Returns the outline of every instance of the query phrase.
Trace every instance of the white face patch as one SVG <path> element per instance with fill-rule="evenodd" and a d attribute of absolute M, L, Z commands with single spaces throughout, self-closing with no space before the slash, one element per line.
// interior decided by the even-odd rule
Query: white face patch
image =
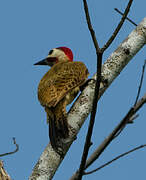
<path fill-rule="evenodd" d="M 58 58 L 58 61 L 63 61 L 68 60 L 68 58 L 64 52 L 62 50 L 54 48 L 54 50 L 53 48 L 51 54 L 48 55 L 48 57 L 54 57 Z"/>

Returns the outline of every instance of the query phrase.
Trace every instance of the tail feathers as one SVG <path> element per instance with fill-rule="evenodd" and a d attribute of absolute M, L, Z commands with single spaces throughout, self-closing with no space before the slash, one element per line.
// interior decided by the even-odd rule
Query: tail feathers
<path fill-rule="evenodd" d="M 58 133 L 58 136 L 61 138 L 67 138 L 69 134 L 68 128 L 67 119 L 66 115 L 62 115 L 61 117 L 57 119 L 56 117 L 56 123 L 57 121 L 56 125 L 57 123 L 56 129 Z"/>
<path fill-rule="evenodd" d="M 56 142 L 57 136 L 56 132 L 57 133 L 56 131 L 55 124 L 53 119 L 49 118 L 49 135 L 51 144 L 54 149 L 56 146 Z"/>
<path fill-rule="evenodd" d="M 57 149 L 57 143 L 58 139 L 63 138 L 67 138 L 69 134 L 68 126 L 67 122 L 67 118 L 66 115 L 62 114 L 62 116 L 57 117 L 53 112 L 53 116 L 51 113 L 51 117 L 48 113 L 49 130 L 49 135 L 51 144 L 54 149 Z"/>

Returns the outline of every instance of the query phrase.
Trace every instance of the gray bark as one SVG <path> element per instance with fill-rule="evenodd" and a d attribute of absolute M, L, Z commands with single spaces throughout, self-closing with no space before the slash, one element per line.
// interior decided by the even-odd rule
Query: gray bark
<path fill-rule="evenodd" d="M 120 73 L 128 63 L 141 48 L 145 45 L 146 41 L 146 18 L 144 18 L 141 23 L 137 26 L 135 30 L 132 31 L 129 35 L 119 46 L 110 56 L 103 65 L 102 68 L 102 75 L 108 82 L 108 84 L 102 84 L 101 88 L 100 89 L 100 94 L 101 96 L 104 92 L 110 85 L 113 81 Z M 70 133 L 71 138 L 68 140 L 72 140 L 68 143 L 66 142 L 64 146 L 64 152 L 66 153 L 74 140 L 74 138 L 77 134 L 85 120 L 91 111 L 94 91 L 95 83 L 94 81 L 91 81 L 87 87 L 86 87 L 77 100 L 73 105 L 68 115 L 68 122 L 71 127 L 72 127 Z M 63 159 L 62 157 L 55 152 L 52 148 L 50 144 L 49 143 L 40 157 L 32 172 L 31 177 L 30 175 L 29 180 L 45 180 L 52 179 L 52 178 L 59 166 Z M 96 73 L 92 78 L 96 79 Z"/>

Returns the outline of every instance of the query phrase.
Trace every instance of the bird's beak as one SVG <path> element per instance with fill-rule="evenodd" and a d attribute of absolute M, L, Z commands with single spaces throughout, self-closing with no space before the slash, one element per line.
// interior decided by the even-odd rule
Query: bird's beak
<path fill-rule="evenodd" d="M 57 61 L 56 57 L 48 57 L 34 64 L 35 65 L 47 65 L 51 66 Z"/>
<path fill-rule="evenodd" d="M 47 59 L 44 59 L 34 64 L 35 65 L 49 65 L 47 63 Z"/>

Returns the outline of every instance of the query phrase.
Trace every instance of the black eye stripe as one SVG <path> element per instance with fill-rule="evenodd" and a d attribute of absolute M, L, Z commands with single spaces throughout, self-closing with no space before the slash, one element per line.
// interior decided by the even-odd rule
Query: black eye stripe
<path fill-rule="evenodd" d="M 50 56 L 53 52 L 53 50 L 50 50 L 49 53 Z"/>

